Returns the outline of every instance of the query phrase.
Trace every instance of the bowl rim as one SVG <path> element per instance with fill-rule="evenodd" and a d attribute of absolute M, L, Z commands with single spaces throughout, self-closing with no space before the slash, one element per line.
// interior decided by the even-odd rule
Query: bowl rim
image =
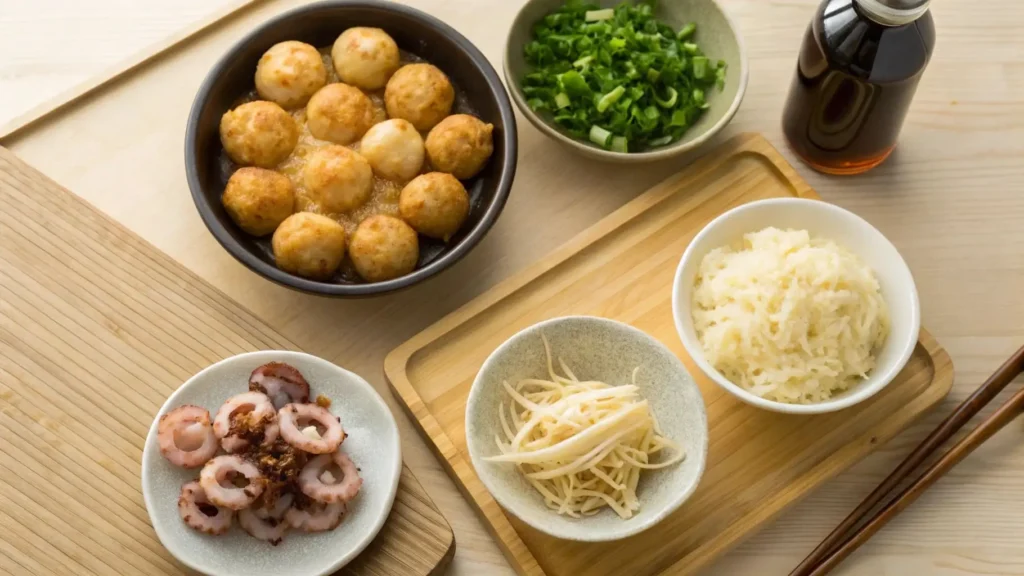
<path fill-rule="evenodd" d="M 267 20 L 243 35 L 219 58 L 204 78 L 194 99 L 187 119 L 184 152 L 186 178 L 196 209 L 207 228 L 226 251 L 253 272 L 282 286 L 317 295 L 351 297 L 382 295 L 404 289 L 434 276 L 455 264 L 474 248 L 493 226 L 508 200 L 517 168 L 518 140 L 515 116 L 506 90 L 494 68 L 484 54 L 466 37 L 443 21 L 420 10 L 401 4 L 376 0 L 323 0 L 283 12 Z M 494 194 L 479 221 L 460 242 L 428 264 L 402 277 L 380 282 L 353 284 L 343 284 L 307 279 L 284 271 L 258 257 L 231 236 L 226 227 L 213 214 L 213 208 L 206 199 L 196 165 L 199 119 L 218 78 L 249 44 L 256 42 L 261 35 L 285 21 L 308 14 L 336 8 L 354 8 L 380 10 L 404 15 L 438 31 L 469 57 L 483 76 L 496 101 L 503 128 L 504 155 L 500 158 L 500 171 Z"/>
<path fill-rule="evenodd" d="M 715 6 L 724 17 L 731 33 L 737 44 L 740 61 L 739 83 L 735 97 L 724 115 L 703 133 L 689 141 L 680 141 L 668 146 L 642 152 L 616 152 L 600 148 L 585 141 L 572 138 L 545 121 L 526 104 L 518 79 L 514 77 L 509 67 L 509 61 L 512 47 L 511 42 L 513 31 L 524 25 L 525 12 L 528 6 L 542 0 L 527 0 L 519 10 L 513 20 L 506 37 L 502 66 L 506 85 L 516 106 L 532 125 L 549 137 L 580 152 L 596 158 L 614 162 L 651 162 L 669 158 L 697 148 L 712 138 L 726 126 L 735 116 L 745 96 L 749 78 L 749 63 L 744 40 L 735 18 L 718 0 L 704 0 Z"/>
<path fill-rule="evenodd" d="M 702 371 L 719 386 L 739 399 L 751 405 L 771 411 L 789 414 L 820 414 L 838 411 L 863 402 L 876 395 L 891 383 L 908 362 L 918 342 L 920 329 L 920 305 L 918 292 L 911 270 L 895 246 L 876 228 L 862 217 L 837 205 L 822 200 L 792 197 L 760 199 L 733 208 L 712 219 L 690 242 L 678 264 L 672 286 L 672 311 L 676 330 L 687 352 Z M 684 327 L 692 326 L 692 317 L 683 318 L 683 305 L 680 301 L 684 271 L 696 256 L 696 249 L 709 234 L 724 222 L 740 214 L 773 205 L 801 205 L 838 214 L 877 239 L 895 255 L 900 274 L 905 275 L 909 283 L 911 324 L 910 338 L 899 343 L 900 351 L 898 359 L 876 377 L 870 386 L 864 386 L 843 397 L 812 404 L 789 404 L 760 397 L 742 388 L 725 377 L 706 360 L 700 343 L 689 337 Z M 853 247 L 849 247 L 854 253 L 858 253 Z"/>
<path fill-rule="evenodd" d="M 488 355 L 475 376 L 467 399 L 464 426 L 467 431 L 471 428 L 470 424 L 472 409 L 478 402 L 483 387 L 481 376 L 486 369 L 508 350 L 514 341 L 524 336 L 526 332 L 539 330 L 551 325 L 568 321 L 581 321 L 608 325 L 626 332 L 663 350 L 675 366 L 686 378 L 693 387 L 700 401 L 697 407 L 703 432 L 699 454 L 687 453 L 686 458 L 698 457 L 696 472 L 691 481 L 684 489 L 677 492 L 669 502 L 644 522 L 622 522 L 622 529 L 599 533 L 565 534 L 552 530 L 549 526 L 533 523 L 517 513 L 518 507 L 489 481 L 489 476 L 480 472 L 483 455 L 474 450 L 476 444 L 467 432 L 467 452 L 474 471 L 492 498 L 506 511 L 535 529 L 556 538 L 584 542 L 602 542 L 615 541 L 634 535 L 652 528 L 681 507 L 697 489 L 706 470 L 710 436 L 706 404 L 699 386 L 679 357 L 657 338 L 629 324 L 609 318 L 587 315 L 567 315 L 547 319 L 523 328 L 505 340 Z"/>
<path fill-rule="evenodd" d="M 371 527 L 348 553 L 340 557 L 319 575 L 330 574 L 346 565 L 367 548 L 379 533 L 393 509 L 403 468 L 400 431 L 393 414 L 382 397 L 370 383 L 359 375 L 325 359 L 303 352 L 284 350 L 259 350 L 229 356 L 207 366 L 189 378 L 173 392 L 169 395 L 156 414 L 144 440 L 143 451 L 140 460 L 140 482 L 147 514 L 161 544 L 173 556 L 188 567 L 204 574 L 204 568 L 194 563 L 190 557 L 181 557 L 171 551 L 164 539 L 165 535 L 153 520 L 151 511 L 155 503 L 151 500 L 154 496 L 147 487 L 151 484 L 147 478 L 154 472 L 146 465 L 150 437 L 156 435 L 160 419 L 187 389 L 195 385 L 210 372 L 224 364 L 243 361 L 256 356 L 264 356 L 288 362 L 290 358 L 299 358 L 303 361 L 328 365 L 332 369 L 338 371 L 354 385 L 371 393 L 369 396 L 387 416 L 390 426 L 394 431 L 395 442 L 392 448 L 398 461 L 395 473 L 388 488 L 385 511 L 376 519 Z"/>

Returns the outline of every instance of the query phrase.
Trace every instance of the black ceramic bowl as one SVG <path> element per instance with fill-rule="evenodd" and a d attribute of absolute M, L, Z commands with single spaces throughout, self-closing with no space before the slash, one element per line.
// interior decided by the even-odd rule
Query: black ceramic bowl
<path fill-rule="evenodd" d="M 495 222 L 509 195 L 517 163 L 516 124 L 509 97 L 495 70 L 480 51 L 460 33 L 439 20 L 420 11 L 390 2 L 366 1 L 324 1 L 289 11 L 259 26 L 234 45 L 211 70 L 198 91 L 188 119 L 185 146 L 185 161 L 188 183 L 196 206 L 205 224 L 224 248 L 250 269 L 275 282 L 301 291 L 332 296 L 363 296 L 381 294 L 408 287 L 434 275 L 455 263 L 477 244 Z M 471 212 L 459 232 L 446 244 L 420 237 L 420 259 L 414 272 L 386 282 L 364 283 L 337 278 L 331 281 L 312 281 L 281 270 L 274 263 L 269 238 L 254 239 L 236 226 L 222 207 L 221 196 L 233 166 L 225 162 L 219 136 L 219 118 L 254 86 L 254 74 L 259 57 L 274 44 L 287 40 L 300 40 L 318 47 L 331 46 L 341 32 L 353 26 L 380 27 L 393 37 L 400 48 L 422 58 L 443 70 L 462 94 L 473 114 L 494 125 L 494 153 L 481 173 L 464 184 L 471 197 Z"/>

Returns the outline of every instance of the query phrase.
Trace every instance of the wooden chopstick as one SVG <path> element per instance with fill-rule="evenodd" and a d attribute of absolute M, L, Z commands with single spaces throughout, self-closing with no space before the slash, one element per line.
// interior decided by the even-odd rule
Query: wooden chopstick
<path fill-rule="evenodd" d="M 870 512 L 884 500 L 932 454 L 986 405 L 992 401 L 1013 379 L 1024 371 L 1024 346 L 1002 365 L 969 397 L 965 400 L 846 518 L 791 572 L 789 576 L 820 576 L 827 573 L 882 527 L 893 517 L 908 506 L 930 485 L 1016 416 L 1024 405 L 1024 390 L 1020 391 L 921 475 L 916 481 L 885 504 L 878 512 L 870 516 Z"/>

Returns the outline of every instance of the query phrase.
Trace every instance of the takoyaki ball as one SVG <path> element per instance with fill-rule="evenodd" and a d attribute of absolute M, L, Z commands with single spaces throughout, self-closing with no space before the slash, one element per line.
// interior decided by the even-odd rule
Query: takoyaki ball
<path fill-rule="evenodd" d="M 277 266 L 283 270 L 306 278 L 322 280 L 330 278 L 337 270 L 341 263 L 345 253 L 345 231 L 341 224 L 326 216 L 307 212 L 299 212 L 285 219 L 277 229 L 272 238 L 272 247 Z"/>
<path fill-rule="evenodd" d="M 401 219 L 385 215 L 374 215 L 362 221 L 352 236 L 349 248 L 349 255 L 356 270 L 363 279 L 372 282 L 379 282 L 404 276 L 414 270 L 419 256 L 418 238 L 415 231 Z"/>
<path fill-rule="evenodd" d="M 479 172 L 493 152 L 492 125 L 467 114 L 456 114 L 446 118 L 431 130 L 426 139 L 426 152 L 433 167 L 439 171 L 450 173 L 460 180 L 469 179 Z"/>
<path fill-rule="evenodd" d="M 332 48 L 333 64 L 338 75 L 343 82 L 365 90 L 377 90 L 384 87 L 393 73 L 399 68 L 399 49 L 393 39 L 385 32 L 379 28 L 355 27 L 344 31 L 337 39 Z"/>
<path fill-rule="evenodd" d="M 469 212 L 470 198 L 462 183 L 449 173 L 431 172 L 416 177 L 403 188 L 399 200 L 399 210 L 402 218 L 422 235 L 447 241 L 461 227 Z"/>
<path fill-rule="evenodd" d="M 430 64 L 417 63 L 404 66 L 397 71 L 388 82 L 385 91 L 385 103 L 388 116 L 392 118 L 401 118 L 409 121 L 420 131 L 426 132 L 450 114 L 454 99 L 454 90 L 447 76 L 438 68 Z"/>
<path fill-rule="evenodd" d="M 296 41 L 286 41 L 274 45 L 259 59 L 255 75 L 255 87 L 261 98 L 272 101 L 286 108 L 295 108 L 306 104 L 310 97 L 327 83 L 327 71 L 320 53 L 311 45 Z"/>
<path fill-rule="evenodd" d="M 290 179 L 276 171 L 253 167 L 244 167 L 235 171 L 229 179 L 222 197 L 222 202 L 231 219 L 245 232 L 254 236 L 263 236 L 271 233 L 294 211 L 294 192 Z"/>
<path fill-rule="evenodd" d="M 343 83 L 334 83 L 326 86 L 315 93 L 309 101 L 306 109 L 307 126 L 314 137 L 340 144 L 349 144 L 360 139 L 373 124 L 374 116 L 373 105 L 369 97 L 357 88 Z"/>
<path fill-rule="evenodd" d="M 376 174 L 386 179 L 407 182 L 420 172 L 424 159 L 424 142 L 420 134 L 410 122 L 402 119 L 391 119 L 372 126 L 361 139 L 360 151 L 369 162 Z"/>
<path fill-rule="evenodd" d="M 229 157 L 237 164 L 272 168 L 289 156 L 297 144 L 299 136 L 299 128 L 291 115 L 275 103 L 264 101 L 252 101 L 227 112 L 222 116 L 219 129 L 222 144 Z"/>
<path fill-rule="evenodd" d="M 347 212 L 364 204 L 370 196 L 373 184 L 373 173 L 370 165 L 364 157 L 348 148 L 338 145 L 330 145 L 317 149 L 308 156 L 303 173 L 303 181 L 312 198 L 324 212 L 333 213 Z"/>

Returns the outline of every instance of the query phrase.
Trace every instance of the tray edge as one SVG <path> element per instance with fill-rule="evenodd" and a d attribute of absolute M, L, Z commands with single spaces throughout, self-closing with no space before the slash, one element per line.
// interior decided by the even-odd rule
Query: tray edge
<path fill-rule="evenodd" d="M 820 199 L 809 185 L 767 140 L 762 134 L 749 132 L 736 135 L 595 223 L 547 255 L 501 282 L 435 322 L 387 354 L 384 363 L 384 375 L 389 387 L 458 488 L 479 516 L 483 516 L 488 530 L 518 574 L 529 576 L 546 576 L 545 572 L 503 512 L 482 486 L 476 487 L 495 509 L 489 513 L 466 484 L 460 471 L 471 467 L 425 405 L 407 377 L 405 369 L 413 355 L 430 343 L 491 306 L 499 302 L 549 270 L 555 267 L 673 193 L 676 183 L 699 177 L 737 154 L 752 153 L 761 155 L 793 185 L 796 196 Z"/>

